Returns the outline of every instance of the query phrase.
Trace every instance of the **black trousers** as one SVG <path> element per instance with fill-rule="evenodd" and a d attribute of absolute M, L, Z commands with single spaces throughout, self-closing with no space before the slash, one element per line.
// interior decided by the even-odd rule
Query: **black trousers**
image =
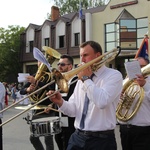
<path fill-rule="evenodd" d="M 44 148 L 40 139 L 40 137 L 38 137 L 30 136 L 30 140 L 32 144 L 35 149 L 36 150 L 44 150 Z M 54 150 L 53 137 L 52 135 L 48 136 L 43 136 L 45 144 L 46 150 Z"/>
<path fill-rule="evenodd" d="M 122 150 L 150 150 L 150 126 L 143 127 L 139 126 L 127 125 L 120 125 L 120 134 L 121 140 Z"/>
<path fill-rule="evenodd" d="M 3 138 L 2 127 L 0 127 L 0 150 L 3 150 Z M 0 124 L 2 124 L 2 121 L 0 117 Z"/>
<path fill-rule="evenodd" d="M 104 132 L 96 134 L 97 133 L 89 134 L 89 135 L 85 133 L 85 134 L 81 132 L 78 130 L 76 130 L 71 136 L 67 149 L 68 150 L 117 150 L 117 146 L 114 132 L 108 133 L 104 133 Z"/>
<path fill-rule="evenodd" d="M 55 140 L 59 149 L 60 150 L 66 150 L 67 146 L 68 146 L 68 142 L 70 138 L 70 137 L 75 130 L 75 128 L 73 127 L 62 127 L 62 129 L 61 133 L 55 135 Z"/>

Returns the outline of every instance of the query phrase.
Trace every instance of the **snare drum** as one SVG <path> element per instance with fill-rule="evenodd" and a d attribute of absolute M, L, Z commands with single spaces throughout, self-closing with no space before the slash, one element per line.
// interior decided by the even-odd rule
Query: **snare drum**
<path fill-rule="evenodd" d="M 47 118 L 42 118 L 33 120 L 31 121 L 30 130 L 32 136 L 37 137 L 42 136 L 46 136 L 50 135 L 59 134 L 61 131 L 61 125 L 60 118 L 58 117 L 45 117 Z"/>

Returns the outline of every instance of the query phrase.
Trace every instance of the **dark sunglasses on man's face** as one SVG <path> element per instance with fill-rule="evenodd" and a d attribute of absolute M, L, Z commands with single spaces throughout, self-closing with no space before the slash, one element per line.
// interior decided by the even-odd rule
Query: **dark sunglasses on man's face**
<path fill-rule="evenodd" d="M 59 66 L 59 65 L 62 66 L 70 65 L 71 64 L 59 63 L 56 65 Z"/>

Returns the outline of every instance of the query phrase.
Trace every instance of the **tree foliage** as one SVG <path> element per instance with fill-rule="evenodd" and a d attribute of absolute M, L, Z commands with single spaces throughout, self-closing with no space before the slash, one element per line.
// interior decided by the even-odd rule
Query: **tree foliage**
<path fill-rule="evenodd" d="M 20 63 L 19 64 L 20 58 L 19 59 L 20 47 L 20 35 L 25 29 L 24 27 L 14 26 L 8 26 L 8 29 L 0 28 L 0 81 L 4 81 L 8 82 L 10 79 L 10 77 L 12 81 L 14 79 L 12 78 L 17 78 L 17 74 L 22 70 L 22 67 Z"/>
<path fill-rule="evenodd" d="M 80 6 L 80 2 L 82 5 L 82 9 L 86 9 L 98 6 L 104 5 L 108 0 L 54 0 L 55 5 L 58 7 L 59 7 L 60 11 L 60 14 L 63 15 L 69 13 L 78 11 Z"/>

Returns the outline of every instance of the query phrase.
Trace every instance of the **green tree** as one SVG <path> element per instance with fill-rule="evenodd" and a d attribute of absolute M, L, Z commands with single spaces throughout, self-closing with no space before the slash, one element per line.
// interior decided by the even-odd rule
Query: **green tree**
<path fill-rule="evenodd" d="M 19 63 L 20 59 L 19 55 L 20 53 L 20 35 L 25 29 L 24 27 L 14 26 L 8 26 L 8 29 L 0 28 L 0 81 L 4 81 L 9 82 L 9 81 L 13 82 L 17 81 L 17 74 L 22 71 L 22 65 Z"/>
<path fill-rule="evenodd" d="M 86 9 L 98 6 L 104 5 L 108 0 L 54 0 L 55 5 L 58 7 L 59 7 L 60 11 L 61 16 L 62 15 L 67 14 L 69 13 L 78 11 L 80 6 L 79 6 L 81 1 L 82 5 L 82 9 Z"/>

